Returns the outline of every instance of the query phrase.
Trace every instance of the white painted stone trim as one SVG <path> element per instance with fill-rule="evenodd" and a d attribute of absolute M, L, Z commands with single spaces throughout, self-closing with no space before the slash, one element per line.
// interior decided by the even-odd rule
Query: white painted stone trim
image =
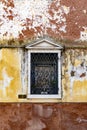
<path fill-rule="evenodd" d="M 50 99 L 51 98 L 61 98 L 61 50 L 48 50 L 50 51 L 46 50 L 28 50 L 28 91 L 27 98 L 33 98 L 31 99 L 35 98 L 39 99 L 37 98 L 44 98 L 42 99 L 46 98 Z M 52 95 L 48 95 L 50 94 L 44 95 L 35 95 L 30 93 L 31 87 L 31 53 L 57 53 L 58 55 L 58 87 L 59 91 L 58 89 L 58 94 L 54 95 L 56 94 Z"/>
<path fill-rule="evenodd" d="M 49 40 L 46 39 L 41 40 L 26 46 L 26 49 L 34 49 L 37 48 L 40 49 L 41 47 L 36 47 L 36 45 L 40 45 L 40 44 L 45 42 L 45 43 L 48 43 L 49 45 L 52 45 L 52 47 L 50 47 L 50 48 L 63 49 L 63 47 L 61 45 L 57 44 Z M 49 48 L 49 47 L 48 47 Z M 42 49 L 43 49 L 43 48 Z"/>
<path fill-rule="evenodd" d="M 27 98 L 29 95 L 29 98 L 31 94 L 30 93 L 31 80 L 31 54 L 29 50 L 28 52 L 28 91 Z"/>

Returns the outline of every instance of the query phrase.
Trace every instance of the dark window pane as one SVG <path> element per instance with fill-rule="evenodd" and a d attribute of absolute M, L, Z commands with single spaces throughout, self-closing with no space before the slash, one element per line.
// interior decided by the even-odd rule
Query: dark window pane
<path fill-rule="evenodd" d="M 31 94 L 42 94 L 46 95 L 47 94 L 58 94 L 58 54 L 56 53 L 31 53 Z"/>

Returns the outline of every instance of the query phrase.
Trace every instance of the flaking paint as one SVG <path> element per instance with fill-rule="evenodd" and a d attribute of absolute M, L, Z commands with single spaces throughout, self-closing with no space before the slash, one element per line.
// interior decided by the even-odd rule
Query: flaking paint
<path fill-rule="evenodd" d="M 66 101 L 71 102 L 86 102 L 87 100 L 87 61 L 86 56 L 87 58 L 87 54 L 86 50 L 82 49 L 74 49 L 76 50 L 71 49 L 69 51 L 68 49 L 65 53 L 65 63 L 62 64 L 64 64 L 63 67 L 63 73 L 64 73 L 62 82 L 63 86 L 63 101 L 68 102 Z"/>
<path fill-rule="evenodd" d="M 0 53 L 2 53 L 1 59 L 0 62 L 0 99 L 1 103 L 3 101 L 16 101 L 18 100 L 17 96 L 19 91 L 20 91 L 21 85 L 20 68 L 21 70 L 20 65 L 20 56 L 18 50 L 19 49 L 2 49 L 1 48 Z"/>
<path fill-rule="evenodd" d="M 11 49 L 3 48 L 5 49 L 0 49 L 0 102 L 5 101 L 9 102 L 13 101 L 17 102 L 21 101 L 30 102 L 42 102 L 46 100 L 44 98 L 43 100 L 37 99 L 26 100 L 28 99 L 19 99 L 18 96 L 20 94 L 27 94 L 27 88 L 28 86 L 26 85 L 28 81 L 26 80 L 28 79 L 26 73 L 27 71 L 25 66 L 24 70 L 25 68 L 25 74 L 24 71 L 22 70 L 23 66 L 23 62 L 25 62 L 26 60 L 26 64 L 27 66 L 27 54 L 22 62 L 23 55 L 26 54 L 21 52 L 23 51 L 19 49 L 15 49 L 9 48 Z M 82 49 L 74 49 L 76 50 L 70 49 L 66 49 L 64 53 L 63 51 L 62 58 L 62 94 L 62 98 L 61 100 L 53 99 L 47 101 L 52 102 L 50 101 L 59 102 L 83 102 L 87 101 L 87 58 L 87 54 L 86 50 Z M 25 75 L 25 79 L 23 79 L 23 76 Z"/>
<path fill-rule="evenodd" d="M 1 26 L 0 33 L 0 44 L 4 46 L 5 44 L 7 47 L 10 45 L 20 45 L 26 41 L 36 37 L 39 37 L 45 35 L 43 34 L 51 36 L 55 38 L 60 38 L 64 40 L 68 39 L 73 40 L 78 40 L 78 39 L 82 41 L 87 40 L 87 23 L 86 16 L 87 8 L 86 4 L 87 2 L 86 0 L 82 1 L 76 1 L 75 0 L 74 5 L 72 0 L 71 1 L 61 0 L 56 0 L 52 1 L 46 0 L 44 2 L 40 0 L 33 0 L 29 1 L 29 0 L 24 1 L 12 0 L 6 1 L 8 0 L 1 0 L 0 3 L 0 28 Z M 24 61 L 27 67 L 27 56 L 27 54 L 25 59 L 23 61 L 24 55 L 21 49 L 13 49 L 9 48 L 10 49 L 3 48 L 5 49 L 0 49 L 0 101 L 27 101 L 32 102 L 32 100 L 24 100 L 18 99 L 18 94 L 27 94 L 27 86 L 28 82 L 27 79 L 28 79 L 26 74 L 28 70 L 24 65 Z M 60 102 L 64 101 L 65 102 L 71 101 L 72 102 L 78 102 L 82 101 L 83 102 L 87 101 L 87 68 L 87 54 L 86 50 L 80 49 L 69 49 L 64 52 L 62 57 L 63 61 L 62 66 L 62 98 Z M 50 101 L 59 101 L 53 99 Z M 19 10 L 19 6 L 20 4 L 20 8 Z M 41 100 L 39 99 L 39 101 L 43 101 Z M 73 47 L 73 42 L 72 45 Z M 38 100 L 33 100 L 36 101 Z"/>
<path fill-rule="evenodd" d="M 54 37 L 58 37 L 60 39 L 65 38 L 63 39 L 80 40 L 87 40 L 87 34 L 83 36 L 82 35 L 84 32 L 83 28 L 86 27 L 87 29 L 86 14 L 87 9 L 86 4 L 87 1 L 86 0 L 82 1 L 75 1 L 73 5 L 73 1 L 59 0 L 44 0 L 44 2 L 41 0 L 8 0 L 10 1 L 5 0 L 1 0 L 0 3 L 0 41 L 1 43 L 7 39 L 9 40 L 14 39 L 22 39 L 22 40 L 34 37 L 39 37 L 45 35 L 43 34 L 49 35 Z"/>

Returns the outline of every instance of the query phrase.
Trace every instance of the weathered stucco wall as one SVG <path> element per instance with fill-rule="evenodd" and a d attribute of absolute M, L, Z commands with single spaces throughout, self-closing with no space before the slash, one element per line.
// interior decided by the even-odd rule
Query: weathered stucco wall
<path fill-rule="evenodd" d="M 6 102 L 13 101 L 23 101 L 27 102 L 36 101 L 41 101 L 40 99 L 38 100 L 31 100 L 23 99 L 25 100 L 18 99 L 18 95 L 21 94 L 27 94 L 27 87 L 28 89 L 27 80 L 27 68 L 26 64 L 27 60 L 27 56 L 24 60 L 24 56 L 25 52 L 21 50 L 23 49 L 19 49 L 3 48 L 5 49 L 0 49 L 0 101 L 8 101 Z M 63 53 L 62 54 L 61 60 L 62 62 L 62 99 L 58 101 L 63 102 L 86 102 L 87 100 L 87 50 L 85 49 L 65 49 Z M 52 99 L 51 101 L 58 102 L 57 98 L 56 100 Z M 44 99 L 43 102 L 45 101 Z"/>
<path fill-rule="evenodd" d="M 85 49 L 67 49 L 64 53 L 64 57 L 62 58 L 64 58 L 62 66 L 62 80 L 63 96 L 63 101 L 68 102 L 66 101 L 71 102 L 86 102 L 87 100 L 87 50 Z"/>
<path fill-rule="evenodd" d="M 86 130 L 87 128 L 87 105 L 85 102 L 84 104 L 78 103 L 79 104 L 73 103 L 66 103 L 60 104 L 62 103 L 55 104 L 49 103 L 51 104 L 45 103 L 47 104 L 34 104 L 24 103 L 20 103 L 14 104 L 16 103 L 5 104 L 1 103 L 0 106 L 0 129 L 3 130 L 74 130 L 72 129 L 79 130 Z"/>
<path fill-rule="evenodd" d="M 0 101 L 17 101 L 17 97 L 19 90 L 20 92 L 21 84 L 21 59 L 20 54 L 18 50 L 19 49 L 0 49 Z"/>
<path fill-rule="evenodd" d="M 21 40 L 28 39 L 30 38 L 43 36 L 44 34 L 61 39 L 78 40 L 87 40 L 87 1 L 85 0 L 74 0 L 76 1 L 70 0 L 44 0 L 44 2 L 41 0 L 0 0 L 0 42 L 5 44 L 5 41 L 10 39 L 10 40 L 14 39 L 14 40 L 18 39 Z"/>
<path fill-rule="evenodd" d="M 43 0 L 27 0 L 0 0 L 0 46 L 2 49 L 0 47 L 0 102 L 4 102 L 0 104 L 0 130 L 54 130 L 86 130 L 87 128 L 87 103 L 64 103 L 65 102 L 87 102 L 87 50 L 85 47 L 87 48 L 87 0 Z M 16 46 L 20 46 L 25 44 L 34 39 L 39 39 L 37 38 L 42 37 L 46 35 L 58 40 L 66 42 L 71 48 L 74 46 L 78 46 L 78 43 L 72 42 L 70 41 L 81 41 L 85 41 L 84 48 L 85 49 L 81 49 L 81 46 L 83 46 L 82 42 L 80 44 L 80 49 L 65 49 L 65 50 L 62 54 L 62 100 L 56 100 L 52 99 L 48 102 L 52 102 L 54 103 L 46 103 L 47 99 L 46 100 L 36 100 L 18 99 L 18 95 L 27 93 L 27 71 L 24 66 L 24 62 L 27 66 L 27 62 L 23 56 L 25 52 L 20 49 L 4 48 L 2 47 Z M 29 103 L 32 102 L 39 102 L 43 101 L 43 104 Z M 16 103 L 3 103 L 5 102 L 18 102 Z M 28 102 L 26 103 L 17 103 L 19 102 Z M 59 102 L 55 104 L 54 102 Z M 62 101 L 63 103 L 58 103 Z"/>
<path fill-rule="evenodd" d="M 73 2 L 73 0 L 44 0 L 44 2 L 41 0 L 0 0 L 0 46 L 5 47 L 12 46 L 19 46 L 23 44 L 28 43 L 27 41 L 29 41 L 33 39 L 38 39 L 38 37 L 43 37 L 41 36 L 45 35 L 49 36 L 55 39 L 61 40 L 66 42 L 71 43 L 70 41 L 80 41 L 87 41 L 87 0 L 77 0 Z M 86 69 L 87 63 L 87 55 L 86 50 L 70 49 L 71 50 L 66 50 L 63 55 L 62 72 L 62 100 L 58 100 L 61 101 L 81 102 L 87 101 L 87 73 Z M 27 71 L 25 67 L 23 65 L 25 61 L 27 60 L 23 59 L 22 50 L 18 49 L 8 49 L 4 48 L 6 49 L 0 49 L 0 101 L 20 101 L 18 98 L 18 94 L 25 94 L 27 90 L 27 75 L 25 75 Z M 69 45 L 72 47 L 73 46 L 73 42 Z M 85 44 L 87 47 L 86 43 Z"/>

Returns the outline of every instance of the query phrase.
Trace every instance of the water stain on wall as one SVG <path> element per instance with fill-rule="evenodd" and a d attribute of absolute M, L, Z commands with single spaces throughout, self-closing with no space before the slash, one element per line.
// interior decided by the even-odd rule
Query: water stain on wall
<path fill-rule="evenodd" d="M 0 101 L 7 100 L 8 102 L 8 100 L 12 101 L 17 100 L 17 95 L 19 90 L 21 86 L 21 82 L 20 67 L 21 69 L 20 64 L 20 57 L 19 53 L 17 49 L 1 49 L 0 52 L 1 56 L 0 61 Z"/>
<path fill-rule="evenodd" d="M 81 101 L 83 102 L 87 101 L 87 58 L 87 54 L 86 50 L 80 49 L 81 50 L 77 49 L 74 50 L 72 49 L 68 50 L 66 50 L 62 56 L 63 56 L 62 71 L 62 89 L 63 95 L 61 100 L 58 101 L 69 102 L 69 101 L 73 102 L 77 102 Z M 20 101 L 20 99 L 18 99 L 18 94 L 21 94 L 24 89 L 26 95 L 27 93 L 27 81 L 25 82 L 23 82 L 22 75 L 24 75 L 23 71 L 21 67 L 21 58 L 22 54 L 20 50 L 21 49 L 6 49 L 6 48 L 0 50 L 0 101 Z M 27 102 L 31 101 L 26 99 L 24 99 L 26 100 L 21 100 Z M 26 73 L 25 75 L 25 79 L 28 80 L 27 77 Z M 58 102 L 57 98 L 55 101 Z M 51 111 L 50 109 L 47 111 Z M 26 58 L 25 61 L 27 60 Z M 44 99 L 43 102 L 45 101 Z M 44 114 L 45 116 L 45 113 Z"/>
<path fill-rule="evenodd" d="M 64 101 L 83 101 L 83 102 L 87 101 L 87 58 L 86 60 L 87 55 L 86 50 L 76 49 L 75 50 L 71 49 L 72 50 L 67 50 L 65 53 L 65 62 L 63 67 L 63 71 L 64 77 L 62 81 L 63 81 L 63 85 L 64 95 L 67 95 L 63 97 Z"/>

